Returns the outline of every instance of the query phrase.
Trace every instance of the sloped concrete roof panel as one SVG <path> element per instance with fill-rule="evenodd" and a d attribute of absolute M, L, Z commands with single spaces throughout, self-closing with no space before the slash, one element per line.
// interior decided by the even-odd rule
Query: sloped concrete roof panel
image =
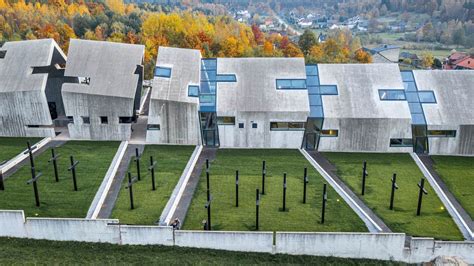
<path fill-rule="evenodd" d="M 71 39 L 68 55 L 68 61 L 66 65 L 65 75 L 75 77 L 85 77 L 90 78 L 90 84 L 63 84 L 63 91 L 80 93 L 122 97 L 127 98 L 134 98 L 139 77 L 136 73 L 137 66 L 142 64 L 144 53 L 144 46 L 109 42 L 83 40 Z"/>

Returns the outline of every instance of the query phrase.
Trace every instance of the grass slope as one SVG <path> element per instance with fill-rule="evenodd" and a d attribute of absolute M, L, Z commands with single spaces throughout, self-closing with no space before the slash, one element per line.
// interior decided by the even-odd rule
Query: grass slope
<path fill-rule="evenodd" d="M 31 146 L 41 140 L 41 138 L 24 138 L 4 137 L 0 137 L 0 163 L 4 161 L 12 159 L 14 157 L 27 148 L 27 141 L 30 141 Z"/>
<path fill-rule="evenodd" d="M 128 182 L 128 177 L 126 177 L 122 185 L 121 190 L 111 217 L 120 219 L 120 223 L 133 224 L 139 224 L 148 225 L 153 224 L 158 220 L 176 185 L 195 147 L 191 146 L 150 145 L 147 145 L 141 158 L 140 164 L 141 180 L 133 185 L 134 201 L 135 210 L 131 210 L 130 205 L 129 190 L 125 188 Z M 155 171 L 155 178 L 156 190 L 152 191 L 151 173 L 147 171 L 150 164 L 150 156 L 153 156 L 154 160 L 158 162 Z M 136 166 L 136 162 L 131 161 L 129 169 L 134 177 L 137 173 Z"/>
<path fill-rule="evenodd" d="M 255 208 L 256 188 L 261 188 L 261 177 L 262 161 L 266 159 L 267 171 L 265 193 L 261 198 L 260 213 L 260 231 L 350 231 L 359 232 L 368 230 L 358 217 L 328 184 L 328 198 L 325 224 L 320 224 L 320 218 L 322 202 L 322 189 L 324 181 L 304 158 L 298 150 L 230 150 L 220 149 L 217 153 L 217 159 L 211 163 L 210 175 L 211 193 L 213 197 L 212 206 L 212 225 L 214 230 L 255 230 Z M 207 219 L 207 212 L 205 208 L 206 196 L 206 184 L 205 171 L 203 171 L 184 224 L 184 229 L 202 229 L 202 220 Z M 283 174 L 286 170 L 287 174 L 287 212 L 278 211 L 282 206 Z M 307 204 L 302 204 L 304 167 L 308 168 L 309 183 L 307 189 Z M 235 172 L 238 168 L 239 172 L 239 208 L 235 207 Z"/>
<path fill-rule="evenodd" d="M 39 208 L 35 206 L 35 202 L 32 185 L 25 184 L 32 177 L 29 163 L 23 167 L 5 181 L 5 191 L 0 191 L 0 209 L 24 210 L 26 216 L 77 218 L 81 218 L 85 217 L 92 201 L 115 154 L 119 144 L 118 142 L 99 142 L 77 141 L 69 141 L 64 145 L 56 149 L 56 154 L 61 154 L 58 163 L 60 180 L 57 184 L 54 179 L 53 165 L 48 163 L 51 153 L 49 149 L 35 159 L 35 165 L 37 170 L 43 173 L 38 182 L 38 188 L 41 205 Z M 81 161 L 76 169 L 77 177 L 78 191 L 74 192 L 71 173 L 67 170 L 70 164 L 69 155 L 73 155 L 75 160 Z"/>
<path fill-rule="evenodd" d="M 0 249 L 3 253 L 0 257 L 0 265 L 24 264 L 39 265 L 74 265 L 78 264 L 95 265 L 126 265 L 130 264 L 149 265 L 221 265 L 266 264 L 279 265 L 283 264 L 300 265 L 405 265 L 400 263 L 386 261 L 347 259 L 328 257 L 277 255 L 262 253 L 250 253 L 223 251 L 204 249 L 157 246 L 121 246 L 117 245 L 74 242 L 56 242 L 52 241 L 5 238 L 0 238 Z"/>
<path fill-rule="evenodd" d="M 419 189 L 417 185 L 423 176 L 411 157 L 407 154 L 353 153 L 323 153 L 329 160 L 336 165 L 338 174 L 344 181 L 359 196 L 361 192 L 361 176 L 363 163 L 366 159 L 369 175 L 366 180 L 366 191 L 365 196 L 360 196 L 365 203 L 377 213 L 394 232 L 404 232 L 413 236 L 423 236 L 446 240 L 463 240 L 462 235 L 434 191 L 426 180 L 424 185 L 429 195 L 424 195 L 422 207 L 421 216 L 416 216 Z M 399 188 L 395 193 L 394 210 L 389 210 L 392 173 L 397 173 L 397 183 Z"/>
<path fill-rule="evenodd" d="M 431 156 L 435 163 L 434 166 L 437 172 L 457 199 L 470 216 L 474 218 L 474 157 L 446 156 Z"/>

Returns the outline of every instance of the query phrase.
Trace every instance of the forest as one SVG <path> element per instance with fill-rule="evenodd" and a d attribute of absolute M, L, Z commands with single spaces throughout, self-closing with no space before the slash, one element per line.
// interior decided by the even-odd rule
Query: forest
<path fill-rule="evenodd" d="M 315 63 L 320 62 L 333 63 L 356 62 L 367 63 L 371 61 L 370 55 L 361 50 L 360 41 L 342 32 L 333 34 L 325 43 L 319 44 L 314 33 L 306 32 L 298 43 L 293 43 L 287 36 L 263 33 L 256 25 L 250 26 L 236 21 L 232 18 L 224 15 L 207 15 L 199 11 L 172 9 L 163 9 L 160 5 L 125 3 L 121 0 L 88 1 L 82 0 L 76 1 L 54 0 L 42 1 L 0 0 L 0 42 L 52 38 L 67 52 L 69 41 L 72 38 L 140 44 L 145 45 L 145 71 L 147 79 L 151 78 L 159 46 L 167 46 L 200 49 L 204 57 L 272 57 L 276 56 L 295 57 L 305 57 L 308 62 Z"/>

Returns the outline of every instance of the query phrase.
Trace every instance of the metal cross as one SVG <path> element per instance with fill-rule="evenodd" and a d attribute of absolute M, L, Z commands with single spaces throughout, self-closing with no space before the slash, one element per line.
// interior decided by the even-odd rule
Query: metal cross
<path fill-rule="evenodd" d="M 258 187 L 256 190 L 256 229 L 258 232 L 259 228 L 259 211 L 260 199 L 260 195 Z"/>
<path fill-rule="evenodd" d="M 284 173 L 283 184 L 283 206 L 282 211 L 286 211 L 286 198 L 287 182 L 287 173 Z"/>
<path fill-rule="evenodd" d="M 76 172 L 76 167 L 79 163 L 79 161 L 74 161 L 74 160 L 73 156 L 70 156 L 70 166 L 67 170 L 72 172 L 72 177 L 73 181 L 74 191 L 75 191 L 79 190 L 77 189 Z"/>
<path fill-rule="evenodd" d="M 27 181 L 27 184 L 31 184 L 32 182 L 33 186 L 36 206 L 39 207 L 40 205 L 39 194 L 37 186 L 37 182 L 38 180 L 42 175 L 42 173 L 40 171 L 37 175 L 33 175 L 31 179 Z M 33 166 L 32 169 L 32 174 L 35 174 L 35 171 Z"/>
<path fill-rule="evenodd" d="M 425 179 L 423 178 L 421 178 L 420 183 L 417 184 L 420 189 L 419 192 L 418 202 L 417 211 L 417 215 L 418 217 L 421 213 L 422 198 L 423 194 L 427 195 L 429 193 L 425 190 L 424 185 Z"/>
<path fill-rule="evenodd" d="M 236 170 L 235 182 L 236 188 L 236 207 L 240 206 L 239 205 L 239 172 L 240 171 Z"/>
<path fill-rule="evenodd" d="M 307 203 L 306 202 L 306 196 L 307 186 L 308 180 L 307 173 L 307 169 L 305 166 L 304 171 L 304 177 L 303 181 L 304 185 L 303 194 L 303 204 Z"/>
<path fill-rule="evenodd" d="M 321 224 L 324 224 L 325 218 L 325 213 L 327 198 L 327 186 L 325 183 L 323 186 L 323 194 L 322 209 L 321 220 Z"/>
<path fill-rule="evenodd" d="M 391 190 L 390 205 L 389 209 L 392 210 L 393 210 L 394 197 L 395 191 L 396 190 L 399 188 L 396 182 L 396 173 L 394 173 L 392 178 L 391 181 Z"/>
<path fill-rule="evenodd" d="M 58 169 L 57 165 L 57 161 L 60 156 L 60 154 L 55 154 L 55 152 L 54 148 L 51 149 L 51 153 L 52 157 L 47 161 L 50 163 L 52 162 L 53 164 L 55 179 L 56 182 L 59 182 Z"/>
<path fill-rule="evenodd" d="M 150 166 L 148 167 L 148 171 L 152 172 L 151 173 L 152 181 L 152 190 L 154 191 L 156 190 L 155 183 L 155 167 L 157 166 L 157 162 L 153 160 L 153 156 L 150 156 Z"/>
<path fill-rule="evenodd" d="M 266 161 L 264 160 L 262 164 L 262 190 L 261 194 L 264 195 L 265 193 L 265 185 L 266 169 Z"/>
<path fill-rule="evenodd" d="M 206 162 L 206 168 L 207 166 L 206 172 L 206 176 L 207 194 L 207 201 L 205 207 L 207 210 L 207 214 L 208 218 L 207 223 L 207 230 L 211 231 L 211 205 L 212 197 L 210 193 L 210 187 L 209 168 L 209 164 L 207 159 Z"/>
<path fill-rule="evenodd" d="M 131 208 L 133 211 L 134 207 L 133 192 L 133 191 L 132 187 L 134 186 L 132 185 L 138 181 L 137 177 L 132 177 L 130 172 L 128 172 L 128 183 L 126 187 L 126 189 L 129 189 L 130 203 Z"/>
<path fill-rule="evenodd" d="M 362 190 L 361 195 L 364 195 L 365 193 L 365 189 L 366 177 L 368 176 L 367 167 L 367 163 L 365 160 L 363 163 L 362 183 Z"/>
<path fill-rule="evenodd" d="M 140 169 L 140 161 L 141 155 L 139 154 L 139 150 L 140 149 L 136 148 L 136 154 L 135 159 L 137 171 L 137 176 L 139 181 L 141 180 Z"/>

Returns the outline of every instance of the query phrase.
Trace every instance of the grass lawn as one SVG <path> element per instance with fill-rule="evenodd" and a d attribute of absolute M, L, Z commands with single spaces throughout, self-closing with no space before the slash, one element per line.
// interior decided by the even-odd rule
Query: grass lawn
<path fill-rule="evenodd" d="M 26 182 L 31 179 L 30 164 L 25 165 L 5 181 L 5 191 L 0 191 L 0 209 L 19 210 L 24 210 L 26 216 L 77 218 L 81 218 L 85 217 L 92 201 L 119 146 L 119 142 L 69 141 L 64 145 L 56 149 L 56 154 L 62 154 L 58 161 L 58 166 L 60 181 L 56 183 L 54 177 L 53 165 L 48 163 L 51 153 L 49 149 L 35 159 L 35 165 L 37 170 L 43 173 L 38 182 L 38 188 L 41 206 L 36 208 L 32 184 L 27 186 Z M 78 190 L 77 192 L 74 191 L 71 173 L 67 170 L 70 164 L 69 156 L 71 155 L 80 162 L 76 169 Z"/>
<path fill-rule="evenodd" d="M 217 159 L 211 163 L 210 173 L 211 193 L 213 197 L 211 208 L 212 214 L 212 226 L 214 230 L 255 230 L 255 207 L 256 189 L 261 187 L 261 179 L 262 161 L 266 160 L 267 171 L 265 189 L 265 195 L 261 196 L 259 222 L 261 231 L 332 231 L 361 232 L 367 230 L 364 224 L 359 218 L 329 185 L 325 224 L 320 224 L 320 220 L 322 201 L 322 189 L 324 180 L 305 159 L 298 150 L 220 149 L 217 153 Z M 204 206 L 206 201 L 206 180 L 204 170 L 184 223 L 184 229 L 202 229 L 202 221 L 207 218 L 207 211 Z M 286 170 L 287 174 L 287 212 L 278 211 L 282 206 L 283 174 Z M 307 188 L 307 204 L 302 204 L 303 192 L 303 179 L 304 167 L 308 168 L 309 182 Z M 239 172 L 239 207 L 235 207 L 235 172 L 238 168 Z"/>
<path fill-rule="evenodd" d="M 147 145 L 141 158 L 140 164 L 141 180 L 133 185 L 134 201 L 134 210 L 130 210 L 130 203 L 129 190 L 125 188 L 128 182 L 128 177 L 125 178 L 118 198 L 112 213 L 112 218 L 120 219 L 120 223 L 149 225 L 153 224 L 158 220 L 176 185 L 189 159 L 196 146 Z M 152 156 L 157 163 L 155 170 L 155 178 L 156 190 L 152 191 L 151 173 L 147 171 L 150 164 L 150 156 Z M 136 162 L 132 161 L 129 168 L 133 176 L 136 176 Z"/>
<path fill-rule="evenodd" d="M 305 256 L 275 255 L 263 253 L 250 253 L 223 251 L 205 249 L 159 246 L 124 246 L 109 244 L 88 243 L 80 242 L 57 242 L 53 241 L 7 238 L 0 238 L 0 249 L 3 253 L 0 257 L 0 265 L 24 264 L 39 265 L 69 265 L 73 264 L 100 265 L 123 265 L 127 264 L 154 265 L 227 265 L 269 264 L 302 265 L 405 265 L 400 263 L 386 261 L 368 260 L 325 257 Z"/>
<path fill-rule="evenodd" d="M 11 159 L 27 148 L 27 141 L 30 141 L 31 146 L 32 145 L 36 143 L 42 139 L 43 138 L 36 138 L 30 137 L 32 138 L 24 137 L 26 138 L 6 137 L 0 137 L 0 163 L 4 162 L 2 161 L 7 161 Z"/>
<path fill-rule="evenodd" d="M 403 232 L 413 236 L 433 237 L 445 240 L 463 240 L 462 235 L 434 191 L 429 185 L 428 181 L 424 181 L 428 195 L 423 196 L 421 216 L 416 216 L 419 189 L 417 185 L 423 176 L 409 154 L 351 153 L 323 153 L 329 160 L 336 165 L 338 174 L 344 181 L 359 196 L 361 192 L 361 177 L 363 161 L 367 160 L 367 170 L 369 174 L 366 180 L 366 191 L 365 196 L 360 196 L 366 204 L 376 212 L 394 232 Z M 391 186 L 391 177 L 394 172 L 397 173 L 397 183 L 399 188 L 395 193 L 394 210 L 389 210 Z"/>
<path fill-rule="evenodd" d="M 431 156 L 435 163 L 434 166 L 437 172 L 460 203 L 470 216 L 474 218 L 474 157 L 446 156 Z"/>

